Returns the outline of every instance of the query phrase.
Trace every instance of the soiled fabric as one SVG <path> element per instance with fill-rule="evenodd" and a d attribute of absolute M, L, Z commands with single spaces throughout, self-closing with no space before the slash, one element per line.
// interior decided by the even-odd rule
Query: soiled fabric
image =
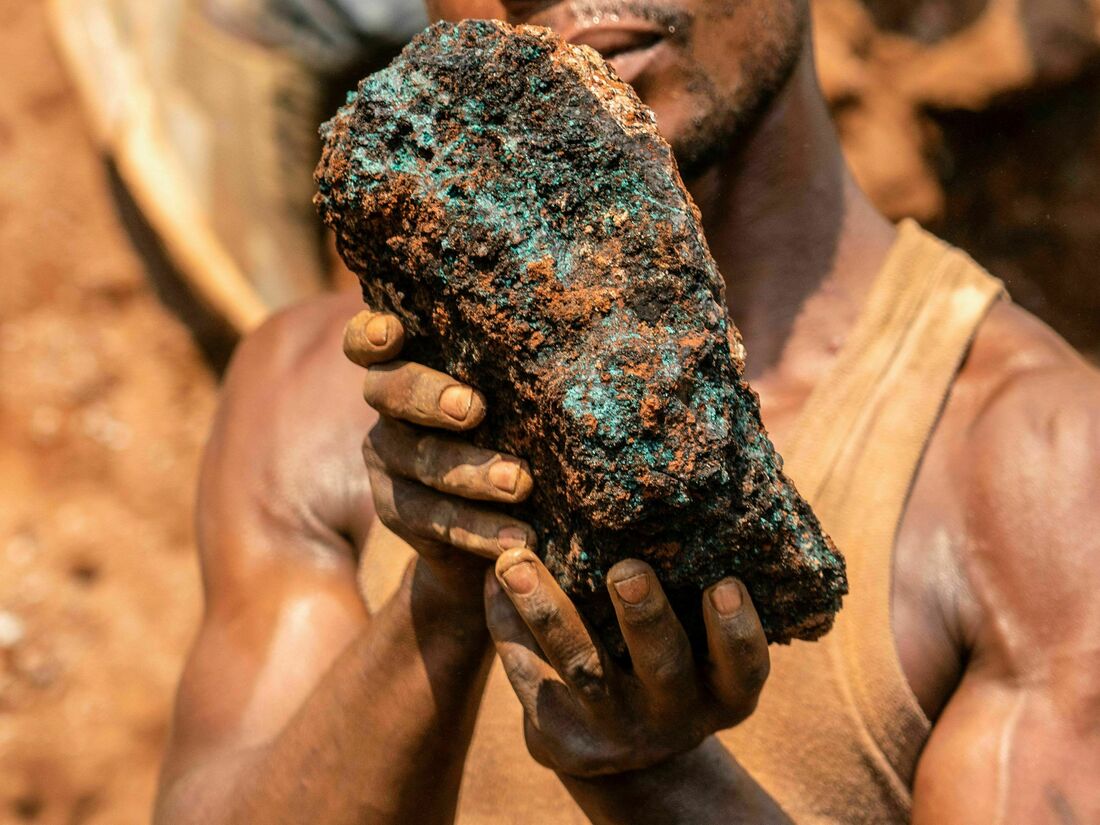
<path fill-rule="evenodd" d="M 772 672 L 754 716 L 738 727 L 719 735 L 728 748 L 798 823 L 902 823 L 910 820 L 912 776 L 931 727 L 903 675 L 894 644 L 890 608 L 894 540 L 913 480 L 948 393 L 974 335 L 1004 287 L 963 253 L 942 243 L 911 222 L 906 222 L 836 363 L 813 392 L 783 452 L 787 474 L 808 499 L 847 560 L 850 592 L 830 634 L 817 642 L 771 647 Z M 490 676 L 466 766 L 457 821 L 462 825 L 588 822 L 551 772 L 538 766 L 526 752 L 522 734 L 522 711 L 497 661 Z M 360 572 L 365 599 L 376 609 L 396 588 L 412 551 L 378 524 L 365 550 Z"/>
<path fill-rule="evenodd" d="M 755 714 L 738 728 L 723 733 L 720 738 L 798 823 L 897 823 L 910 821 L 912 785 L 918 758 L 931 728 L 902 671 L 894 643 L 890 603 L 895 538 L 921 458 L 970 343 L 993 303 L 1003 294 L 1003 286 L 962 252 L 947 246 L 911 222 L 906 222 L 833 369 L 812 392 L 785 448 L 786 469 L 846 558 L 851 591 L 831 633 L 820 642 L 772 648 L 772 673 Z"/>

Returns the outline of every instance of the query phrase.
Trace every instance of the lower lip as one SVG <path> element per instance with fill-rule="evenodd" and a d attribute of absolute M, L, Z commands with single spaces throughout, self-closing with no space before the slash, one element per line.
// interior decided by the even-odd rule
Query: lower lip
<path fill-rule="evenodd" d="M 665 41 L 660 40 L 645 48 L 623 52 L 607 60 L 621 79 L 628 84 L 633 84 L 659 55 Z"/>

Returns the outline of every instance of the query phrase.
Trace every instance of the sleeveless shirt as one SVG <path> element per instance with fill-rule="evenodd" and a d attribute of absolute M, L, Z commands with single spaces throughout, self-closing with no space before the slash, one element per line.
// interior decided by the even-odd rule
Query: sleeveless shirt
<path fill-rule="evenodd" d="M 921 458 L 970 343 L 1003 286 L 968 257 L 908 221 L 900 224 L 898 236 L 834 365 L 812 391 L 784 448 L 785 472 L 813 506 L 823 526 L 846 558 L 850 590 L 832 631 L 820 641 L 771 647 L 771 673 L 755 713 L 738 727 L 717 734 L 733 755 L 797 823 L 899 823 L 909 821 L 912 783 L 918 758 L 931 727 L 907 682 L 895 648 L 890 609 L 894 541 Z M 588 822 L 551 772 L 533 762 L 523 743 L 522 710 L 497 660 L 490 675 L 466 765 L 457 820 L 460 825 L 579 824 Z M 384 530 L 372 530 L 359 571 L 368 606 L 376 609 L 396 588 L 411 550 Z"/>

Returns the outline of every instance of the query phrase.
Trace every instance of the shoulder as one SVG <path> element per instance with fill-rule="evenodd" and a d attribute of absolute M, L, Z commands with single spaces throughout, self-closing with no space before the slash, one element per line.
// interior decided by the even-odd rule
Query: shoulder
<path fill-rule="evenodd" d="M 1096 639 L 1100 638 L 1100 564 L 1100 466 L 1100 383 L 1097 372 L 1043 324 L 1016 307 L 998 306 L 983 325 L 954 389 L 942 422 L 954 437 L 942 457 L 950 463 L 950 492 L 966 526 L 956 551 L 964 577 L 963 587 L 943 586 L 946 606 L 962 611 L 967 635 L 950 697 L 921 755 L 914 786 L 914 821 L 993 821 L 999 812 L 1015 822 L 1076 821 L 1072 812 L 1095 811 L 1100 670 Z"/>
<path fill-rule="evenodd" d="M 995 309 L 976 338 L 958 387 L 967 398 L 957 470 L 964 493 L 968 538 L 963 560 L 966 576 L 987 620 L 977 639 L 1014 673 L 1039 664 L 1048 652 L 1070 649 L 1079 633 L 1100 633 L 1100 615 L 1092 595 L 1100 586 L 1100 460 L 1100 374 L 1045 325 L 1021 309 L 1006 304 Z"/>
<path fill-rule="evenodd" d="M 339 294 L 317 297 L 278 312 L 240 342 L 227 371 L 211 442 L 214 454 L 247 452 L 252 459 L 289 453 L 301 448 L 302 440 L 340 423 L 343 418 L 361 419 L 365 407 L 359 393 L 362 370 L 343 357 L 341 346 L 342 328 L 361 304 L 353 295 Z"/>
<path fill-rule="evenodd" d="M 242 395 L 247 398 L 264 378 L 278 378 L 286 384 L 312 383 L 323 377 L 304 367 L 319 366 L 326 372 L 341 366 L 342 361 L 334 357 L 341 352 L 340 342 L 344 324 L 362 307 L 358 296 L 351 293 L 325 294 L 306 300 L 276 312 L 240 342 L 227 369 L 224 391 L 226 397 Z"/>
<path fill-rule="evenodd" d="M 239 344 L 226 374 L 221 400 L 205 456 L 198 501 L 199 535 L 205 554 L 208 548 L 260 544 L 254 537 L 288 533 L 321 544 L 330 543 L 337 535 L 354 533 L 361 518 L 356 512 L 367 491 L 359 444 L 375 417 L 361 397 L 362 369 L 344 359 L 341 348 L 342 327 L 362 305 L 357 295 L 340 294 L 318 297 L 277 313 Z"/>
<path fill-rule="evenodd" d="M 959 383 L 973 393 L 972 418 L 968 423 L 972 479 L 988 494 L 1007 493 L 1006 484 L 1017 490 L 1043 479 L 1050 485 L 1047 491 L 1032 489 L 1035 496 L 1049 500 L 1086 480 L 1087 474 L 1097 474 L 1096 454 L 1088 449 L 1100 446 L 1100 372 L 1034 316 L 1007 303 L 994 310 L 977 337 Z"/>

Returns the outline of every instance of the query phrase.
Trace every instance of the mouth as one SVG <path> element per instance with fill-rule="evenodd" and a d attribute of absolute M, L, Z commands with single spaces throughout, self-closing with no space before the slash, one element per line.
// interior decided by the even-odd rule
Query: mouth
<path fill-rule="evenodd" d="M 633 82 L 649 64 L 668 35 L 668 31 L 646 23 L 608 21 L 588 24 L 563 33 L 566 40 L 575 45 L 587 45 L 594 49 L 611 65 L 622 80 L 627 83 Z"/>

